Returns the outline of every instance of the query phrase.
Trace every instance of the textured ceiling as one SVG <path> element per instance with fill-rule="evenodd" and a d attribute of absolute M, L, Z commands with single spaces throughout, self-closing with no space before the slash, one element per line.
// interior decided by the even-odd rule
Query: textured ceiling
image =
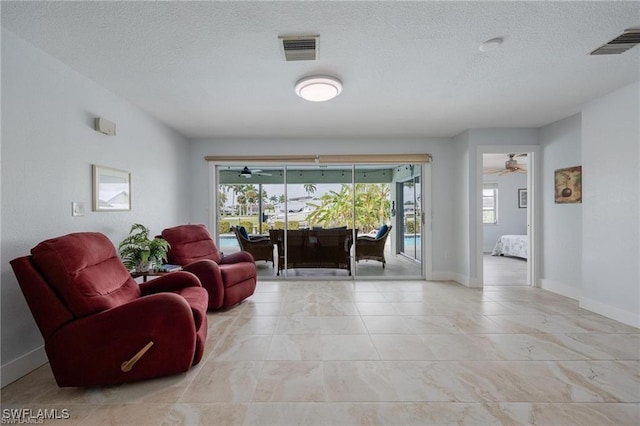
<path fill-rule="evenodd" d="M 630 27 L 640 27 L 640 2 L 334 2 L 322 1 L 272 2 L 2 2 L 2 26 L 143 109 L 189 138 L 228 137 L 311 137 L 452 136 L 470 128 L 541 126 L 578 112 L 584 102 L 639 79 L 640 45 L 621 55 L 592 57 L 587 53 Z M 299 78 L 317 73 L 335 75 L 344 82 L 344 93 L 327 103 L 309 103 L 297 97 L 292 87 Z M 279 48 L 278 35 L 320 34 L 319 61 L 284 62 Z M 482 53 L 477 49 L 484 40 L 502 36 L 505 42 L 496 50 Z"/>

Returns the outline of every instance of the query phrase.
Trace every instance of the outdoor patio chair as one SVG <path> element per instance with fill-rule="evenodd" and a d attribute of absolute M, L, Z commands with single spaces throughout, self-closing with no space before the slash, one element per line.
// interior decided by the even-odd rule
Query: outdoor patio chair
<path fill-rule="evenodd" d="M 272 263 L 272 267 L 275 267 L 274 256 L 274 245 L 269 236 L 252 236 L 247 233 L 244 227 L 240 226 L 232 228 L 241 250 L 248 252 L 252 255 L 255 261 L 262 260 Z"/>
<path fill-rule="evenodd" d="M 386 240 L 392 228 L 392 226 L 383 225 L 378 231 L 375 237 L 364 235 L 358 236 L 356 240 L 356 262 L 363 260 L 375 260 L 381 262 L 383 268 L 385 268 L 386 262 L 384 251 Z"/>

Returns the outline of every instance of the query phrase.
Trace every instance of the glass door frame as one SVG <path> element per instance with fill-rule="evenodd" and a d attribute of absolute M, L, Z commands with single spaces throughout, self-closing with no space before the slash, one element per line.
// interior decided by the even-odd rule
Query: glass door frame
<path fill-rule="evenodd" d="M 421 247 L 422 259 L 420 271 L 420 276 L 358 276 L 355 265 L 355 255 L 351 254 L 352 276 L 331 277 L 323 276 L 319 280 L 394 280 L 401 279 L 414 280 L 435 279 L 432 270 L 432 245 L 431 214 L 432 210 L 431 199 L 431 169 L 430 154 L 416 154 L 417 159 L 422 161 L 410 160 L 397 160 L 388 158 L 384 155 L 380 156 L 381 162 L 371 158 L 364 161 L 337 162 L 336 165 L 343 165 L 352 170 L 352 188 L 355 188 L 355 169 L 357 165 L 368 164 L 389 164 L 389 160 L 395 162 L 403 162 L 421 167 L 421 208 L 422 212 L 420 216 L 421 228 Z M 284 171 L 285 198 L 286 196 L 286 169 L 295 166 L 306 166 L 318 164 L 318 155 L 314 162 L 305 161 L 300 163 L 286 160 L 277 161 L 277 157 L 265 157 L 265 160 L 243 160 L 239 157 L 235 157 L 231 160 L 213 160 L 224 157 L 205 157 L 208 163 L 209 185 L 209 230 L 215 241 L 219 242 L 219 233 L 217 228 L 218 204 L 218 189 L 219 181 L 217 171 L 219 167 L 245 165 L 252 167 L 281 165 Z M 355 235 L 355 190 L 354 192 L 354 208 L 352 228 Z M 280 280 L 286 277 L 273 277 L 264 278 L 268 280 Z M 296 280 L 313 280 L 308 277 L 295 277 Z M 286 215 L 288 210 L 285 206 L 285 225 L 287 222 Z M 364 156 L 360 157 L 376 157 L 376 156 Z M 334 157 L 339 159 L 340 155 Z M 323 162 L 322 164 L 331 164 Z"/>
<path fill-rule="evenodd" d="M 422 201 L 422 180 L 420 174 L 407 179 L 395 182 L 396 186 L 396 201 L 397 206 L 396 210 L 403 214 L 397 214 L 395 224 L 398 229 L 403 229 L 402 238 L 398 238 L 398 243 L 396 247 L 396 254 L 400 254 L 413 261 L 420 263 L 422 262 L 422 252 L 423 229 L 425 221 L 424 207 Z M 411 201 L 413 206 L 413 230 L 412 234 L 414 243 L 413 246 L 413 254 L 412 256 L 405 246 L 405 240 L 408 234 L 404 232 L 408 222 L 404 207 L 407 201 Z M 404 190 L 408 183 L 411 183 L 411 187 L 413 188 L 411 200 L 406 200 Z M 418 244 L 417 236 L 420 236 L 420 247 Z"/>

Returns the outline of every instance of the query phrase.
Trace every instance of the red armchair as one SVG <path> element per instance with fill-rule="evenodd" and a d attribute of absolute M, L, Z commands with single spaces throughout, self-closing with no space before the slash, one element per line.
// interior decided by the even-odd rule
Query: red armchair
<path fill-rule="evenodd" d="M 205 225 L 182 225 L 162 230 L 162 237 L 170 243 L 171 247 L 168 253 L 168 261 L 173 264 L 181 265 L 184 270 L 194 273 L 200 280 L 203 286 L 209 292 L 209 309 L 228 308 L 251 296 L 255 291 L 257 280 L 255 261 L 251 254 L 247 252 L 238 252 L 222 257 L 211 237 Z"/>
<path fill-rule="evenodd" d="M 30 309 L 44 339 L 46 352 L 57 384 L 62 387 L 77 386 L 113 385 L 183 372 L 199 362 L 203 354 L 207 330 L 207 294 L 193 273 L 175 272 L 140 285 L 135 282 L 118 257 L 114 246 L 107 237 L 99 233 L 75 233 L 42 242 L 31 250 L 31 255 L 13 259 L 11 264 Z"/>

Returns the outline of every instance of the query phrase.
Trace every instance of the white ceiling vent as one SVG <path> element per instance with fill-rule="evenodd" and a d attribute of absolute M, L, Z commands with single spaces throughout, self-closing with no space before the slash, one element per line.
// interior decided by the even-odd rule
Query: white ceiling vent
<path fill-rule="evenodd" d="M 280 36 L 279 39 L 280 39 L 284 60 L 288 61 L 317 60 L 318 52 L 319 36 Z"/>
<path fill-rule="evenodd" d="M 622 34 L 591 52 L 590 55 L 597 55 L 620 54 L 632 48 L 640 43 L 640 29 L 627 29 Z"/>

